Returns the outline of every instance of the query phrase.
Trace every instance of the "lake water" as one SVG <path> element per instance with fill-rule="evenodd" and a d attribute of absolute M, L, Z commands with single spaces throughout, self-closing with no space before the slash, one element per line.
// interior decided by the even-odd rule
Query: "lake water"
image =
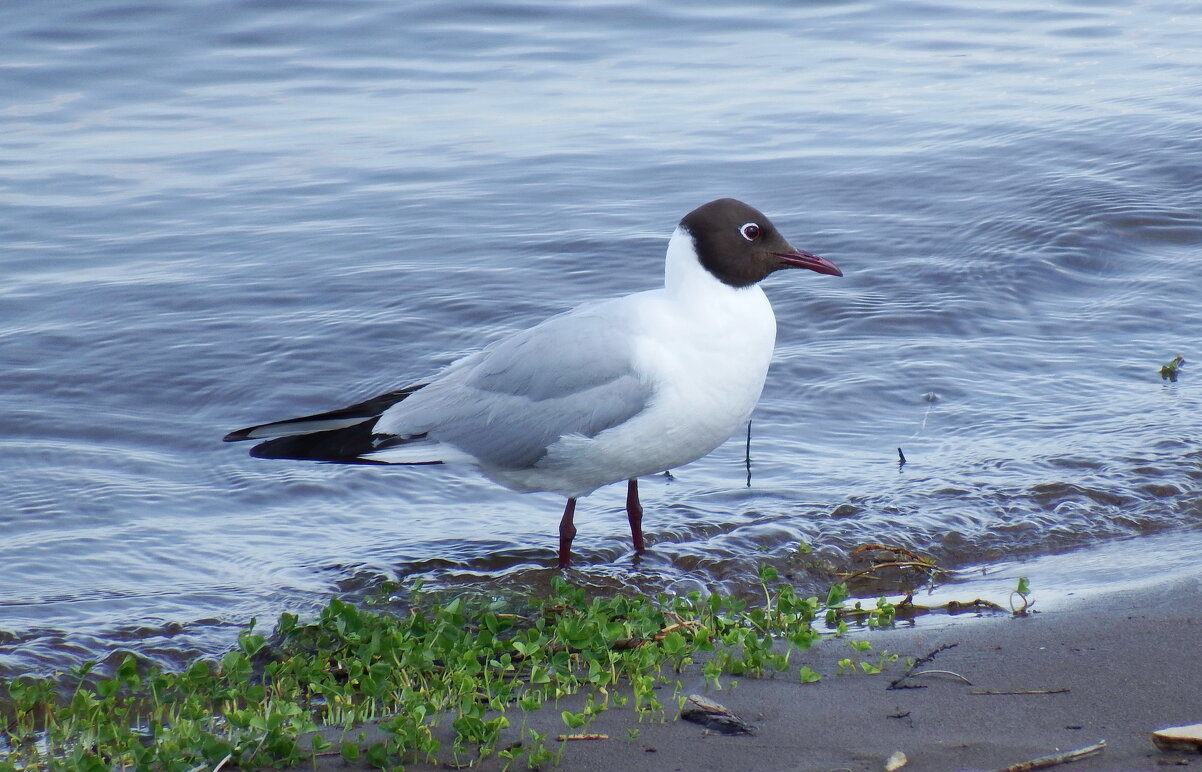
<path fill-rule="evenodd" d="M 793 243 L 837 262 L 845 279 L 789 272 L 765 282 L 779 320 L 778 350 L 754 424 L 750 487 L 740 437 L 693 465 L 643 483 L 650 553 L 632 564 L 620 485 L 580 502 L 574 578 L 604 588 L 740 590 L 766 561 L 815 586 L 827 579 L 804 560 L 836 562 L 864 541 L 908 545 L 954 567 L 1022 559 L 1145 535 L 1130 567 L 1157 565 L 1165 534 L 1202 527 L 1202 361 L 1165 383 L 1157 369 L 1176 354 L 1202 360 L 1202 7 L 1190 2 L 838 2 L 786 3 L 484 2 L 20 0 L 5 7 L 0 51 L 0 672 L 43 672 L 131 648 L 169 665 L 228 646 L 240 624 L 421 576 L 435 586 L 537 592 L 550 581 L 561 500 L 552 495 L 517 495 L 453 468 L 353 468 L 255 460 L 220 437 L 247 424 L 331 408 L 416 381 L 490 340 L 584 301 L 657 286 L 667 237 L 683 213 L 717 196 L 736 196 L 766 211 Z"/>

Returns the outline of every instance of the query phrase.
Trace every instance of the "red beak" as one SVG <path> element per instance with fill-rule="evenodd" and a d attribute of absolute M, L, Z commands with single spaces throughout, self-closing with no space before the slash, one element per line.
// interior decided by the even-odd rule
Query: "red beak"
<path fill-rule="evenodd" d="M 823 258 L 801 250 L 797 250 L 791 253 L 772 253 L 777 257 L 781 259 L 788 267 L 809 269 L 818 273 L 842 277 L 842 271 L 831 262 Z"/>

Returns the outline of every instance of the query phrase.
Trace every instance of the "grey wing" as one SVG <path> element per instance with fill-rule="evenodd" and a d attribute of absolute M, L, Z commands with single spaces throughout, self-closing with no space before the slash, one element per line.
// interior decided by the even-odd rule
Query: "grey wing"
<path fill-rule="evenodd" d="M 633 339 L 612 301 L 581 308 L 495 342 L 486 349 L 455 364 L 427 386 L 385 412 L 375 427 L 376 433 L 400 438 L 425 435 L 427 439 L 453 446 L 491 467 L 520 470 L 534 465 L 559 438 L 570 435 L 592 437 L 635 416 L 646 408 L 652 396 L 651 386 L 636 373 L 633 363 Z"/>

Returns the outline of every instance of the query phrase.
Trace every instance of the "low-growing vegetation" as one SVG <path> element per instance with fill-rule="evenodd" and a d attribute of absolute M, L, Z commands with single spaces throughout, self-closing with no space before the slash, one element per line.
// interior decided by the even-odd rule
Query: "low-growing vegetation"
<path fill-rule="evenodd" d="M 250 627 L 240 635 L 237 648 L 216 661 L 197 661 L 182 672 L 164 672 L 127 655 L 112 672 L 99 676 L 92 662 L 53 679 L 18 678 L 1 685 L 0 772 L 34 768 L 100 770 L 132 768 L 180 771 L 219 767 L 248 769 L 298 764 L 322 755 L 334 755 L 388 769 L 419 761 L 449 760 L 461 765 L 494 755 L 505 768 L 516 763 L 534 768 L 557 760 L 563 744 L 526 726 L 527 714 L 554 705 L 566 732 L 581 734 L 600 711 L 619 706 L 632 709 L 639 721 L 661 721 L 673 716 L 684 696 L 656 688 L 674 681 L 672 674 L 697 662 L 713 688 L 729 675 L 758 676 L 791 669 L 790 655 L 819 639 L 814 620 L 826 620 L 842 633 L 846 590 L 839 584 L 823 599 L 801 596 L 766 566 L 760 572 L 763 606 L 719 595 L 586 597 L 585 591 L 557 579 L 552 594 L 528 613 L 506 613 L 501 604 L 461 598 L 415 602 L 405 615 L 390 615 L 334 600 L 311 622 L 283 613 L 270 640 Z M 886 654 L 867 660 L 868 644 L 858 645 L 845 670 L 873 674 L 890 661 Z M 893 607 L 880 604 L 868 617 L 871 625 L 888 625 Z M 384 739 L 365 740 L 357 728 L 370 722 L 382 729 Z M 809 667 L 800 667 L 796 679 L 806 684 L 822 677 Z M 558 710 L 558 701 L 570 695 L 577 710 Z"/>

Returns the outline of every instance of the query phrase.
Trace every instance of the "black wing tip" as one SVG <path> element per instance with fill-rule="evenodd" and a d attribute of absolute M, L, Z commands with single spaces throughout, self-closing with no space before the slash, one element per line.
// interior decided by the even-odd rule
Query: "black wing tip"
<path fill-rule="evenodd" d="M 365 463 L 358 457 L 373 449 L 371 429 L 375 422 L 374 418 L 351 426 L 335 429 L 269 438 L 253 446 L 250 451 L 250 456 L 258 458 L 278 458 L 338 463 Z"/>
<path fill-rule="evenodd" d="M 378 417 L 381 413 L 425 386 L 426 382 L 379 395 L 371 399 L 337 410 L 253 426 L 230 432 L 223 437 L 223 442 L 234 442 L 257 438 L 251 436 L 255 430 L 268 426 L 287 424 L 301 424 L 314 420 L 339 418 L 344 419 L 360 418 L 365 421 Z"/>

